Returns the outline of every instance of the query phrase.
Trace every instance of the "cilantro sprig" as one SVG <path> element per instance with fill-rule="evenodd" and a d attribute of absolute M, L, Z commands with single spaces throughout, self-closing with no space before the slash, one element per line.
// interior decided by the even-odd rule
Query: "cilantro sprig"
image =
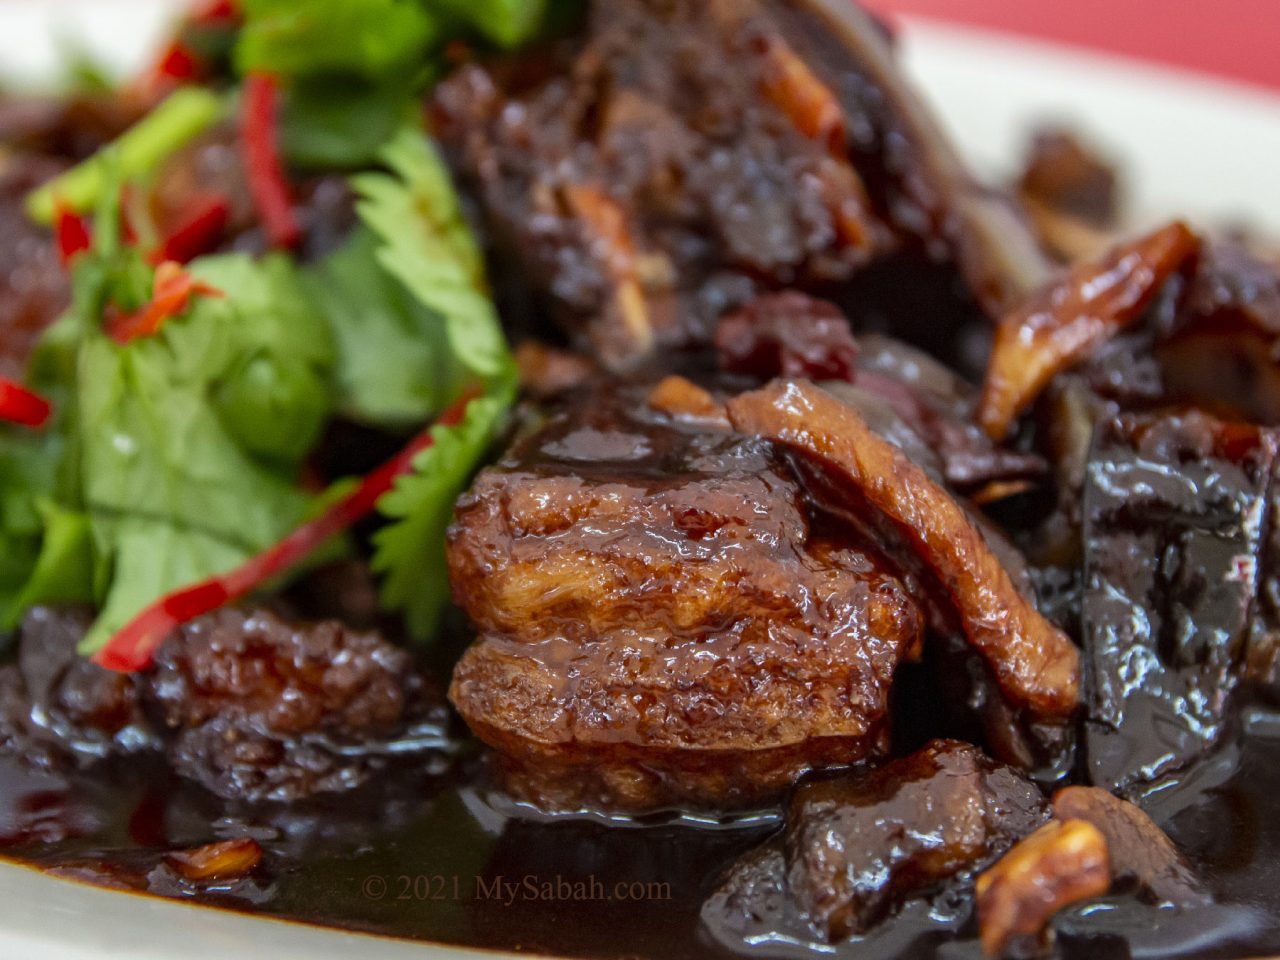
<path fill-rule="evenodd" d="M 0 426 L 0 630 L 10 629 L 25 608 L 40 603 L 90 602 L 100 611 L 83 648 L 91 653 L 128 633 L 172 597 L 192 597 L 192 588 L 236 582 L 227 599 L 261 587 L 253 571 L 279 575 L 321 544 L 303 531 L 338 529 L 356 516 L 344 491 L 379 489 L 373 476 L 319 493 L 300 484 L 301 469 L 334 414 L 407 435 L 452 410 L 413 442 L 375 505 L 385 524 L 373 537 L 373 568 L 382 576 L 384 605 L 402 612 L 414 636 L 429 638 L 448 595 L 443 540 L 455 500 L 489 452 L 517 392 L 514 364 L 488 291 L 482 259 L 439 152 L 419 124 L 419 97 L 443 64 L 443 47 L 453 40 L 505 48 L 531 38 L 567 0 L 241 0 L 239 21 L 229 25 L 232 69 L 279 85 L 282 158 L 293 166 L 349 171 L 360 223 L 345 244 L 318 262 L 303 265 L 287 254 L 204 256 L 183 267 L 155 262 L 123 238 L 119 201 L 122 180 L 143 183 L 168 155 L 234 112 L 235 79 L 204 74 L 219 88 L 180 87 L 114 145 L 29 197 L 31 215 L 48 221 L 60 210 L 97 210 L 88 251 L 67 250 L 73 273 L 73 306 L 42 340 L 27 379 L 55 404 L 53 420 L 39 433 Z M 185 292 L 158 311 L 165 283 Z"/>

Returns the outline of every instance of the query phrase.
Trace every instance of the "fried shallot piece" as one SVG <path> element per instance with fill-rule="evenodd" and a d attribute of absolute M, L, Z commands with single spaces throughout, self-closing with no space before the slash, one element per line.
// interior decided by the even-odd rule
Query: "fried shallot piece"
<path fill-rule="evenodd" d="M 730 808 L 776 799 L 803 771 L 876 755 L 882 746 L 891 674 L 919 641 L 922 616 L 899 580 L 853 543 L 832 539 L 811 525 L 802 485 L 770 445 L 698 418 L 663 415 L 649 406 L 646 386 L 580 394 L 480 478 L 459 503 L 447 550 L 454 595 L 481 634 L 456 667 L 450 697 L 474 732 L 499 752 L 509 791 L 546 808 L 652 809 L 675 804 Z"/>
<path fill-rule="evenodd" d="M 1046 620 L 1016 587 L 1008 572 L 961 506 L 900 450 L 873 432 L 858 413 L 811 383 L 775 381 L 763 389 L 741 395 L 728 402 L 730 420 L 738 431 L 772 440 L 798 452 L 817 466 L 826 480 L 882 516 L 908 549 L 914 551 L 956 608 L 968 642 L 982 655 L 1008 700 L 1043 720 L 1069 717 L 1079 703 L 1079 658 L 1077 649 L 1065 635 Z"/>
<path fill-rule="evenodd" d="M 1198 250 L 1199 242 L 1183 223 L 1175 222 L 1147 236 L 1119 246 L 1102 259 L 1077 266 L 1067 276 L 1041 289 L 1020 307 L 1005 316 L 998 325 L 978 413 L 979 422 L 994 440 L 1005 437 L 1017 416 L 1028 407 L 1056 374 L 1082 361 L 1101 344 L 1141 317 L 1167 282 Z"/>

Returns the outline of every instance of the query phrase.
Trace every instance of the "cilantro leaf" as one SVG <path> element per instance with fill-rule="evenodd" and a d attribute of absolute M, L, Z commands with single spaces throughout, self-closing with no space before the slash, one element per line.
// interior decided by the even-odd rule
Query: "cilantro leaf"
<path fill-rule="evenodd" d="M 217 383 L 239 356 L 227 326 L 206 322 L 194 311 L 188 318 L 170 322 L 159 337 L 142 339 L 121 347 L 100 336 L 88 338 L 81 351 L 77 380 L 80 421 L 81 481 L 92 530 L 103 611 L 85 640 L 85 649 L 96 649 L 147 603 L 186 583 L 223 571 L 273 543 L 295 526 L 306 510 L 307 498 L 289 479 L 256 461 L 224 426 L 211 400 Z"/>
<path fill-rule="evenodd" d="M 474 28 L 488 40 L 500 47 L 512 48 L 530 39 L 538 32 L 547 10 L 547 0 L 434 0 L 433 6 L 448 13 Z"/>
<path fill-rule="evenodd" d="M 94 596 L 93 584 L 94 564 L 90 522 L 86 514 L 62 507 L 51 499 L 43 498 L 35 503 L 43 523 L 43 535 L 38 552 L 20 589 L 10 603 L 8 612 L 0 621 L 0 627 L 8 628 L 14 626 L 25 610 L 39 604 L 70 604 L 91 602 Z"/>
<path fill-rule="evenodd" d="M 310 449 L 329 414 L 333 347 L 327 324 L 302 291 L 294 265 L 280 254 L 256 262 L 244 255 L 209 256 L 190 265 L 191 272 L 226 295 L 197 297 L 182 315 L 169 320 L 156 335 L 116 345 L 101 330 L 107 309 L 135 309 L 149 299 L 154 277 L 135 250 L 121 244 L 112 203 L 104 202 L 93 250 L 76 263 L 71 311 L 46 334 L 33 365 L 34 380 L 60 389 L 57 441 L 42 472 L 18 498 L 0 490 L 0 507 L 23 508 L 26 522 L 17 532 L 26 578 L 6 577 L 4 592 L 12 601 L 10 620 L 30 603 L 75 597 L 96 601 L 102 612 L 85 640 L 85 650 L 96 649 L 141 608 L 174 588 L 227 570 L 279 539 L 304 516 L 311 498 L 294 484 L 297 464 Z M 42 463 L 29 448 L 19 455 L 25 469 L 34 470 Z M 33 525 L 31 502 L 41 506 Z"/>
<path fill-rule="evenodd" d="M 413 115 L 415 86 L 399 75 L 376 83 L 359 77 L 325 76 L 296 79 L 286 91 L 281 121 L 281 147 L 290 164 L 308 169 L 352 170 L 373 165 L 381 148 Z"/>
<path fill-rule="evenodd" d="M 234 337 L 236 356 L 213 391 L 213 401 L 224 426 L 245 449 L 264 461 L 288 465 L 297 463 L 315 445 L 331 409 L 330 378 L 336 358 L 329 325 L 307 297 L 298 273 L 286 256 L 277 253 L 256 262 L 245 255 L 233 254 L 199 259 L 188 268 L 193 275 L 227 294 L 226 298 L 198 300 L 196 309 L 213 315 L 203 321 L 208 328 L 224 327 Z"/>
<path fill-rule="evenodd" d="M 356 207 L 362 220 L 380 240 L 379 261 L 419 302 L 442 318 L 449 346 L 457 362 L 477 376 L 488 379 L 500 376 L 510 359 L 506 341 L 484 280 L 483 259 L 469 230 L 443 160 L 422 131 L 408 127 L 392 138 L 380 156 L 392 173 L 365 173 L 351 181 L 359 199 Z"/>
<path fill-rule="evenodd" d="M 434 23 L 420 2 L 413 0 L 240 0 L 244 21 L 234 56 L 239 72 L 264 71 L 280 76 L 292 77 L 329 73 L 347 73 L 375 80 L 423 59 L 437 32 Z"/>
<path fill-rule="evenodd" d="M 303 274 L 311 298 L 328 319 L 338 348 L 336 374 L 336 408 L 350 419 L 396 429 L 423 422 L 459 392 L 467 374 L 453 358 L 439 316 L 421 304 L 383 268 L 377 257 L 379 242 L 367 228 L 360 227 L 345 245 Z"/>
<path fill-rule="evenodd" d="M 515 395 L 514 379 L 500 383 L 490 395 L 470 401 L 464 421 L 453 427 L 437 427 L 431 432 L 435 443 L 416 457 L 413 472 L 397 480 L 395 487 L 378 502 L 379 511 L 392 522 L 375 535 L 372 568 L 384 576 L 381 595 L 385 607 L 402 610 L 411 633 L 420 640 L 431 635 L 450 593 L 445 561 L 445 533 L 453 515 L 454 505 L 489 448 Z"/>
<path fill-rule="evenodd" d="M 40 556 L 45 524 L 40 501 L 55 488 L 61 447 L 57 433 L 51 429 L 39 434 L 8 424 L 0 427 L 0 631 L 13 628 L 26 606 L 21 600 L 30 592 L 28 586 Z"/>

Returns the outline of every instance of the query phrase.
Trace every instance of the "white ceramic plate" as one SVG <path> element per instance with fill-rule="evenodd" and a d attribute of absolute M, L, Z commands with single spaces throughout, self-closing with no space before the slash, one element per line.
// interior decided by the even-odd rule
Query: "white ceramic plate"
<path fill-rule="evenodd" d="M 1181 212 L 1202 223 L 1250 222 L 1280 237 L 1280 98 L 1233 84 L 1005 37 L 913 21 L 904 26 L 905 61 L 976 169 L 994 177 L 1008 176 L 1018 162 L 1030 128 L 1047 119 L 1068 121 L 1102 144 L 1123 166 L 1133 215 L 1143 221 Z M 496 955 L 340 933 L 102 890 L 47 877 L 23 868 L 0 864 L 0 958 L 190 960 L 269 957 L 273 960 L 440 960 Z M 0 74 L 34 84 L 57 74 L 57 63 L 66 49 L 84 49 L 123 73 L 144 62 L 175 5 L 167 0 L 0 0 Z"/>

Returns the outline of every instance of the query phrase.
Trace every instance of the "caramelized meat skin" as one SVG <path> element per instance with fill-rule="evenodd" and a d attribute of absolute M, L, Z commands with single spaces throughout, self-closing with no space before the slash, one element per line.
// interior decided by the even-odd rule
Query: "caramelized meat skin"
<path fill-rule="evenodd" d="M 709 341 L 715 317 L 756 288 L 843 280 L 887 247 L 888 232 L 871 211 L 863 185 L 841 149 L 843 113 L 834 95 L 812 75 L 751 2 L 600 0 L 592 5 L 585 36 L 548 65 L 532 61 L 494 74 L 470 65 L 440 86 L 435 97 L 436 125 L 464 180 L 476 188 L 495 242 L 565 327 L 614 369 L 633 365 L 656 348 Z"/>
<path fill-rule="evenodd" d="M 758 296 L 738 310 L 722 317 L 717 326 L 714 340 L 721 369 L 765 380 L 780 376 L 789 378 L 804 377 L 817 380 L 853 380 L 858 349 L 845 316 L 833 305 L 794 291 Z"/>
<path fill-rule="evenodd" d="M 811 460 L 840 491 L 847 491 L 880 515 L 930 572 L 954 605 L 970 644 L 984 657 L 1006 697 L 1041 719 L 1058 720 L 1071 716 L 1079 701 L 1079 657 L 1071 641 L 1043 618 L 1011 580 L 1009 573 L 965 512 L 949 494 L 891 444 L 877 436 L 854 410 L 811 384 L 776 381 L 764 389 L 742 395 L 729 401 L 729 419 L 739 431 L 773 440 Z"/>
<path fill-rule="evenodd" d="M 1102 260 L 1078 265 L 1068 276 L 1045 287 L 1020 307 L 1004 317 L 998 325 L 977 419 L 994 439 L 1001 439 L 1008 433 L 1016 417 L 1029 406 L 1056 374 L 1087 358 L 1101 344 L 1141 317 L 1165 284 L 1198 250 L 1198 240 L 1182 223 L 1174 223 L 1139 240 L 1116 247 Z"/>
<path fill-rule="evenodd" d="M 985 955 L 995 958 L 1014 951 L 1030 956 L 1041 955 L 1045 928 L 1052 916 L 1067 905 L 1107 894 L 1112 882 L 1106 837 L 1091 823 L 1084 820 L 1052 820 L 1014 847 L 999 862 L 978 877 L 977 889 L 980 935 Z"/>
<path fill-rule="evenodd" d="M 1084 495 L 1086 567 L 1083 619 L 1088 697 L 1086 735 L 1089 774 L 1094 784 L 1112 790 L 1154 779 L 1197 758 L 1223 734 L 1242 655 L 1254 616 L 1254 599 L 1267 566 L 1261 555 L 1268 535 L 1263 526 L 1276 458 L 1277 438 L 1253 425 L 1225 422 L 1195 411 L 1181 416 L 1123 415 L 1099 426 L 1091 452 Z"/>
<path fill-rule="evenodd" d="M 788 888 L 816 932 L 829 943 L 868 929 L 909 898 L 926 893 L 958 874 L 981 869 L 1046 820 L 1045 803 L 1038 789 L 1013 769 L 990 760 L 974 747 L 954 741 L 935 741 L 917 753 L 869 771 L 806 783 L 797 790 L 789 805 L 785 846 Z"/>
<path fill-rule="evenodd" d="M 669 420 L 649 410 L 643 387 L 580 395 L 481 477 L 458 505 L 447 554 L 455 597 L 482 633 L 455 670 L 451 698 L 474 731 L 502 754 L 511 790 L 549 808 L 591 805 L 638 810 L 677 803 L 726 808 L 775 798 L 806 768 L 851 762 L 879 749 L 890 681 L 897 663 L 918 642 L 922 619 L 900 583 L 857 547 L 827 539 L 811 527 L 799 483 L 767 445 L 704 423 Z"/>
<path fill-rule="evenodd" d="M 431 707 L 409 654 L 373 633 L 354 633 L 334 621 L 294 627 L 268 613 L 222 610 L 184 626 L 160 648 L 149 682 L 148 701 L 158 711 L 169 738 L 169 760 L 178 772 L 226 798 L 289 800 L 314 793 L 343 790 L 363 782 L 387 761 L 378 746 L 408 736 L 413 723 L 439 728 L 444 723 L 440 709 Z"/>
<path fill-rule="evenodd" d="M 1087 820 L 1104 835 L 1109 851 L 1112 871 L 1117 882 L 1134 882 L 1143 894 L 1157 901 L 1180 907 L 1203 905 L 1211 901 L 1201 884 L 1173 843 L 1142 809 L 1097 787 L 1071 786 L 1058 791 L 1053 798 L 1053 813 L 1058 820 Z"/>

